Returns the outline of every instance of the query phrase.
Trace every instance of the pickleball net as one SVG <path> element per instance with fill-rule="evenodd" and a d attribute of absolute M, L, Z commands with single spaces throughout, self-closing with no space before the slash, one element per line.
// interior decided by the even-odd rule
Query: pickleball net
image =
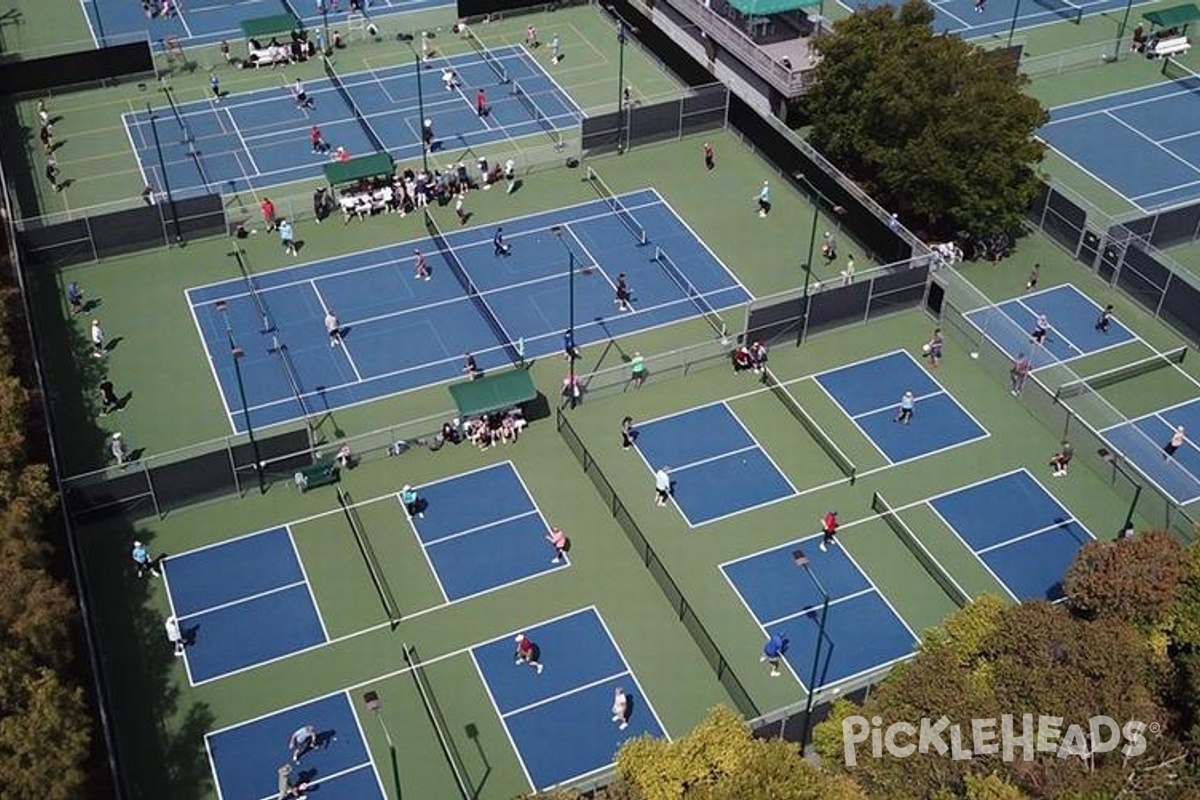
<path fill-rule="evenodd" d="M 772 393 L 783 405 L 792 416 L 818 444 L 846 477 L 850 479 L 851 485 L 855 482 L 857 469 L 855 465 L 836 443 L 800 404 L 782 383 L 776 377 L 769 368 L 764 367 L 763 380 Z"/>
<path fill-rule="evenodd" d="M 972 602 L 972 597 L 950 574 L 920 540 L 915 533 L 898 515 L 879 493 L 874 492 L 872 502 L 872 508 L 891 529 L 930 576 L 960 609 Z"/>
<path fill-rule="evenodd" d="M 467 777 L 467 773 L 461 757 L 453 740 L 449 735 L 447 725 L 439 704 L 426 675 L 424 664 L 415 647 L 402 643 L 402 652 L 427 715 L 435 731 L 439 745 L 454 777 L 458 790 L 463 800 L 471 800 L 476 794 Z"/>
<path fill-rule="evenodd" d="M 524 363 L 520 353 L 500 321 L 470 277 L 461 261 L 451 247 L 427 208 L 424 211 L 426 229 L 438 249 L 443 259 L 481 315 L 489 325 L 508 358 L 514 364 Z"/>
<path fill-rule="evenodd" d="M 1072 22 L 1080 25 L 1085 7 L 1076 4 L 1067 0 L 1034 0 L 1037 4 L 1046 9 L 1053 12 L 1062 19 Z"/>
<path fill-rule="evenodd" d="M 718 337 L 724 340 L 728 338 L 727 326 L 719 314 L 708 301 L 704 294 L 698 290 L 677 265 L 673 262 L 662 248 L 656 246 L 654 260 L 665 273 L 694 305 L 700 313 L 715 331 Z"/>
<path fill-rule="evenodd" d="M 613 212 L 627 228 L 639 245 L 644 245 L 649 241 L 645 230 L 625 205 L 598 174 L 595 169 L 589 166 L 586 175 L 589 182 Z"/>
<path fill-rule="evenodd" d="M 1073 398 L 1129 380 L 1159 371 L 1160 370 L 1184 363 L 1188 349 L 1185 345 L 1177 348 L 1150 356 L 1069 382 L 1065 383 L 1059 387 L 1056 393 L 1056 399 L 1060 400 Z"/>
<path fill-rule="evenodd" d="M 354 540 L 366 567 L 383 609 L 393 630 L 401 620 L 400 610 L 376 556 L 351 497 L 339 486 L 337 490 L 337 498 L 350 529 Z"/>
<path fill-rule="evenodd" d="M 1180 83 L 1185 87 L 1193 91 L 1200 91 L 1200 74 L 1196 73 L 1173 56 L 1167 56 L 1163 58 L 1162 74 Z"/>
<path fill-rule="evenodd" d="M 564 145 L 562 134 L 548 115 L 543 112 L 541 108 L 533 98 L 517 81 L 513 81 L 513 88 L 512 93 L 551 139 L 556 149 L 561 150 Z"/>
<path fill-rule="evenodd" d="M 494 72 L 501 83 L 508 83 L 510 79 L 506 66 L 477 38 L 470 26 L 464 26 L 464 37 L 480 57 L 483 62 Z"/>
<path fill-rule="evenodd" d="M 334 70 L 330 58 L 322 56 L 322 61 L 327 78 L 340 95 L 344 102 L 351 111 L 376 152 L 387 152 L 387 148 L 350 94 L 348 89 Z"/>

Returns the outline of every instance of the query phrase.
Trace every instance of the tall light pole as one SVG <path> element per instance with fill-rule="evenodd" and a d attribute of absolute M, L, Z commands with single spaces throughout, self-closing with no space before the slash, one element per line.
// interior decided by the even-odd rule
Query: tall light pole
<path fill-rule="evenodd" d="M 573 396 L 575 384 L 575 359 L 573 350 L 574 342 L 575 312 L 575 294 L 574 290 L 575 276 L 575 258 L 573 250 L 563 238 L 563 226 L 555 225 L 551 229 L 562 247 L 566 250 L 568 257 L 568 324 L 567 331 L 570 337 L 573 352 L 568 352 L 569 372 L 569 388 Z"/>
<path fill-rule="evenodd" d="M 627 146 L 628 129 L 626 116 L 625 87 L 623 75 L 624 65 L 624 53 L 629 33 L 637 34 L 637 29 L 626 21 L 612 5 L 604 7 L 617 20 L 618 66 L 618 115 L 617 148 L 618 153 L 623 153 Z"/>
<path fill-rule="evenodd" d="M 252 449 L 255 471 L 258 481 L 260 492 L 265 494 L 267 489 L 265 482 L 262 458 L 254 432 L 242 373 L 240 367 L 240 361 L 245 355 L 244 350 L 236 344 L 228 315 L 228 305 L 226 301 L 220 300 L 215 305 L 216 309 L 222 315 L 226 331 L 232 359 L 249 441 Z"/>
<path fill-rule="evenodd" d="M 393 774 L 393 781 L 397 798 L 401 797 L 399 772 L 397 754 L 393 739 L 387 726 L 382 716 L 382 701 L 376 691 L 368 691 L 363 694 L 363 701 L 366 706 L 375 716 L 385 737 L 389 750 Z"/>
<path fill-rule="evenodd" d="M 815 243 L 821 205 L 823 203 L 835 214 L 840 215 L 846 213 L 846 208 L 833 203 L 819 190 L 815 187 L 804 173 L 798 172 L 793 175 L 806 189 L 813 207 L 813 212 L 806 260 L 802 266 L 804 274 L 801 315 L 797 341 L 798 346 L 803 339 L 807 323 L 810 281 L 812 276 L 812 265 L 815 249 Z"/>
<path fill-rule="evenodd" d="M 822 603 L 819 621 L 818 635 L 814 650 L 812 668 L 810 672 L 802 731 L 800 741 L 802 755 L 807 745 L 812 726 L 811 721 L 817 686 L 818 675 L 823 644 L 825 636 L 830 597 L 825 589 L 810 567 L 807 555 L 800 548 L 792 552 L 794 563 L 802 568 L 815 585 L 822 598 Z"/>
<path fill-rule="evenodd" d="M 1015 6 L 1009 29 L 1006 47 L 1011 47 L 1020 12 L 1021 4 L 1022 4 L 1021 0 L 1017 0 Z"/>

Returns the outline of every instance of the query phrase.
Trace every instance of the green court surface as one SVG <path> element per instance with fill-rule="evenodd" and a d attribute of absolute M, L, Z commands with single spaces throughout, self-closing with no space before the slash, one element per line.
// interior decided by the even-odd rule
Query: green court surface
<path fill-rule="evenodd" d="M 670 736 L 681 736 L 715 705 L 736 703 L 647 567 L 558 431 L 553 416 L 566 364 L 551 354 L 530 367 L 551 412 L 533 420 L 517 442 L 482 452 L 468 445 L 413 449 L 393 459 L 374 452 L 342 476 L 382 580 L 398 605 L 400 622 L 390 625 L 367 563 L 331 486 L 301 494 L 286 481 L 155 517 L 149 509 L 80 520 L 78 538 L 115 741 L 131 796 L 208 800 L 219 797 L 204 735 L 335 692 L 348 692 L 384 791 L 391 800 L 468 796 L 498 800 L 531 790 L 522 763 L 468 652 L 472 646 L 583 608 L 596 607 Z M 871 504 L 879 492 L 935 558 L 969 594 L 1003 594 L 1003 587 L 923 502 L 928 497 L 1024 467 L 1099 538 L 1110 538 L 1125 520 L 1130 500 L 1085 458 L 1064 480 L 1047 475 L 1063 430 L 1046 426 L 1008 393 L 1006 365 L 968 355 L 974 345 L 951 329 L 936 379 L 988 431 L 987 438 L 893 466 L 813 379 L 819 373 L 900 348 L 918 357 L 936 322 L 919 307 L 822 333 L 799 347 L 781 342 L 770 353 L 770 370 L 858 469 L 852 483 L 772 392 L 750 373 L 734 374 L 706 322 L 695 319 L 588 346 L 577 366 L 587 387 L 581 407 L 562 412 L 648 542 L 727 664 L 761 714 L 804 705 L 804 688 L 790 675 L 772 679 L 759 660 L 762 631 L 719 570 L 723 563 L 813 535 L 824 512 L 840 512 L 840 542 L 914 632 L 936 624 L 957 606 Z M 228 240 L 218 238 L 57 272 L 36 270 L 29 281 L 62 460 L 71 486 L 121 474 L 109 461 L 105 440 L 118 429 L 145 460 L 173 461 L 219 449 L 234 438 L 183 291 L 192 286 L 241 277 Z M 194 684 L 162 635 L 171 604 L 161 580 L 135 578 L 127 553 L 136 538 L 167 557 L 286 524 L 329 643 Z M 732 132 L 716 131 L 587 161 L 616 193 L 653 186 L 756 299 L 799 286 L 813 207 Z M 570 566 L 457 601 L 445 601 L 430 562 L 394 497 L 406 482 L 420 486 L 510 460 L 545 519 L 571 536 Z M 692 529 L 675 508 L 655 508 L 650 474 L 638 455 L 621 450 L 618 424 L 625 415 L 645 421 L 723 400 L 795 488 L 797 495 Z M 158 93 L 132 84 L 55 97 L 54 111 L 63 114 L 64 172 L 74 170 L 79 182 L 61 197 L 45 196 L 35 179 L 17 187 L 25 215 L 136 201 L 136 164 L 112 129 L 122 113 Z M 1042 288 L 1070 282 L 1136 332 L 1140 341 L 1073 361 L 1077 374 L 1090 375 L 1180 346 L 1176 334 L 1084 271 L 1050 241 L 1036 234 L 1020 240 L 1015 256 L 1000 265 L 965 265 L 961 271 L 993 302 L 1020 295 L 1030 264 L 1040 261 Z M 530 18 L 545 31 L 554 23 L 578 57 L 554 74 L 583 108 L 602 108 L 616 99 L 616 46 L 609 21 L 591 7 L 495 22 L 479 33 L 490 46 L 519 43 Z M 471 192 L 472 225 L 489 227 L 498 221 L 596 199 L 581 167 L 563 167 L 561 154 L 546 154 L 542 142 L 509 142 L 528 167 L 519 192 Z M 433 386 L 334 411 L 311 420 L 326 455 L 343 439 L 379 431 L 376 444 L 433 430 L 453 412 L 446 386 Z M 420 215 L 318 225 L 300 215 L 301 262 L 425 237 Z M 1200 365 L 1190 352 L 1182 364 L 1104 388 L 1103 397 L 1130 416 L 1195 394 Z M 1129 60 L 1039 80 L 1032 89 L 1048 102 L 1102 93 L 1144 78 L 1153 65 Z M 86 317 L 70 318 L 62 294 L 72 279 L 80 281 L 117 346 L 106 359 L 89 358 Z M 1102 39 L 1113 18 L 1103 15 L 1023 33 L 1030 52 Z M 629 51 L 625 72 L 640 100 L 677 96 L 681 89 L 644 53 Z M 293 264 L 270 235 L 243 240 L 250 268 L 258 276 Z M 194 52 L 195 71 L 174 70 L 169 78 L 182 101 L 202 97 L 215 52 Z M 818 263 L 816 279 L 830 282 L 851 253 L 861 274 L 873 266 L 871 257 L 839 230 L 841 255 L 835 264 Z M 123 412 L 101 418 L 92 390 L 104 376 L 132 395 Z M 403 62 L 404 50 L 386 41 L 351 45 L 365 68 Z M 310 185 L 272 189 L 282 214 L 307 209 Z M 623 377 L 634 352 L 649 355 L 650 379 L 636 390 Z M 772 180 L 774 209 L 765 220 L 754 215 L 754 191 L 765 180 Z M 231 91 L 269 85 L 279 77 L 251 72 L 224 81 Z M 7 169 L 38 169 L 39 152 L 5 153 Z M 1134 511 L 1138 528 L 1162 525 L 1149 499 Z M 253 214 L 257 196 L 227 198 L 235 213 Z M 701 152 L 705 140 L 717 149 L 717 170 L 705 172 Z M 402 648 L 417 648 L 426 666 L 415 677 Z M 378 721 L 361 700 L 371 690 L 385 702 Z M 743 330 L 743 308 L 723 312 L 732 333 Z M 433 12 L 418 24 L 450 24 Z M 26 125 L 33 106 L 16 109 Z M 423 688 L 437 700 L 431 716 Z M 261 764 L 273 776 L 279 760 Z"/>

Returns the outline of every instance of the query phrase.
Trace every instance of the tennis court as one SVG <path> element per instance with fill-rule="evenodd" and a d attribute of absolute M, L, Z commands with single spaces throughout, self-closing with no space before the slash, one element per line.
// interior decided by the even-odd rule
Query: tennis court
<path fill-rule="evenodd" d="M 329 638 L 289 528 L 284 526 L 235 538 L 173 556 L 161 562 L 171 609 L 188 644 L 183 659 L 193 686 L 263 663 L 325 644 Z"/>
<path fill-rule="evenodd" d="M 473 352 L 482 371 L 492 370 L 557 351 L 569 319 L 569 300 L 574 297 L 578 346 L 701 316 L 714 320 L 719 310 L 746 303 L 749 293 L 653 188 L 615 196 L 598 178 L 592 179 L 601 199 L 502 222 L 509 255 L 497 255 L 492 240 L 494 228 L 469 228 L 443 234 L 429 215 L 431 238 L 340 256 L 310 264 L 188 290 L 187 295 L 233 430 L 246 430 L 235 365 L 229 355 L 230 336 L 244 348 L 240 368 L 253 427 L 282 423 L 461 377 L 464 352 Z M 616 278 L 623 271 L 634 294 L 630 311 L 620 311 L 614 304 Z M 342 328 L 343 346 L 332 348 L 322 320 L 327 309 L 335 309 Z M 416 249 L 427 255 L 432 281 L 412 278 Z"/>
<path fill-rule="evenodd" d="M 1200 499 L 1200 449 L 1193 438 L 1200 429 L 1200 398 L 1164 408 L 1141 417 L 1106 428 L 1101 432 L 1116 448 L 1163 491 L 1183 506 Z M 1183 445 L 1169 458 L 1162 448 L 1170 439 L 1177 426 L 1184 426 L 1188 434 Z"/>
<path fill-rule="evenodd" d="M 817 374 L 815 381 L 891 465 L 898 464 L 959 447 L 987 437 L 988 431 L 906 351 L 895 351 Z M 897 417 L 900 398 L 909 391 L 915 399 L 911 424 L 900 424 Z"/>
<path fill-rule="evenodd" d="M 845 548 L 835 545 L 820 552 L 818 535 L 721 564 L 721 570 L 732 589 L 766 636 L 776 633 L 786 641 L 784 660 L 793 676 L 807 692 L 845 681 L 909 657 L 919 639 Z M 815 688 L 805 685 L 818 647 L 822 648 Z M 819 639 L 822 607 L 826 594 L 829 602 L 823 641 Z M 806 567 L 797 563 L 798 551 L 809 559 Z"/>
<path fill-rule="evenodd" d="M 313 725 L 317 731 L 317 743 L 293 768 L 293 783 L 306 782 L 314 796 L 350 798 L 357 800 L 382 800 L 388 796 L 367 746 L 365 735 L 347 692 L 338 692 L 332 695 L 208 733 L 205 742 L 220 797 L 262 800 L 279 797 L 277 767 L 292 762 L 288 744 L 292 733 L 305 725 Z"/>
<path fill-rule="evenodd" d="M 434 158 L 444 148 L 460 151 L 541 133 L 561 142 L 561 130 L 577 126 L 583 112 L 522 46 L 510 46 L 489 50 L 486 58 L 479 51 L 425 61 L 417 77 L 409 64 L 339 76 L 327 68 L 325 79 L 308 81 L 303 85 L 314 107 L 298 108 L 286 76 L 278 88 L 232 93 L 221 98 L 171 105 L 169 115 L 140 110 L 123 114 L 123 122 L 146 186 L 169 187 L 178 199 L 214 191 L 235 192 L 320 176 L 330 154 L 313 151 L 309 129 L 318 126 L 329 148 L 344 148 L 353 157 L 386 150 L 399 161 L 419 160 L 422 153 L 422 109 L 434 128 Z M 441 77 L 445 68 L 455 69 L 463 85 L 448 92 Z M 476 90 L 485 89 L 489 112 L 481 116 L 476 112 Z M 160 146 L 166 173 L 165 180 L 157 158 Z"/>
<path fill-rule="evenodd" d="M 1034 369 L 1061 363 L 1140 340 L 1137 336 L 1117 319 L 1112 319 L 1106 332 L 1095 327 L 1103 308 L 1071 284 L 1063 284 L 967 312 L 964 316 L 1013 360 L 1024 353 Z M 1049 333 L 1041 346 L 1036 346 L 1030 337 L 1037 321 L 1043 314 L 1050 323 Z"/>
<path fill-rule="evenodd" d="M 469 651 L 498 716 L 501 720 L 531 788 L 540 792 L 559 784 L 580 779 L 610 766 L 621 743 L 638 736 L 666 737 L 665 728 L 597 609 L 591 607 L 483 642 Z M 521 632 L 537 645 L 544 669 L 540 674 L 525 664 L 514 664 L 515 634 Z M 614 692 L 619 686 L 628 698 L 627 726 L 623 731 L 613 719 Z"/>
<path fill-rule="evenodd" d="M 319 29 L 324 24 L 345 26 L 350 12 L 350 3 L 326 0 L 326 17 L 310 2 L 301 3 L 308 13 L 300 13 L 298 5 L 288 0 L 219 0 L 207 2 L 203 0 L 185 0 L 171 3 L 172 13 L 166 16 L 160 15 L 156 4 L 154 17 L 147 17 L 139 3 L 119 0 L 81 0 L 80 4 L 86 16 L 92 37 L 98 47 L 149 39 L 156 50 L 164 50 L 163 40 L 174 38 L 184 40 L 187 46 L 214 44 L 227 39 L 240 44 L 243 36 L 239 23 L 244 20 L 288 14 L 297 18 L 310 32 Z M 374 16 L 433 8 L 445 5 L 441 0 L 372 0 L 364 4 L 368 14 Z"/>
<path fill-rule="evenodd" d="M 929 0 L 929 5 L 935 10 L 934 31 L 941 33 L 956 33 L 967 39 L 1007 34 L 1011 28 L 1022 30 L 1066 21 L 1078 23 L 1084 16 L 1124 8 L 1126 3 L 1115 0 L 1097 0 L 1093 2 L 1075 2 L 1071 0 L 987 0 L 980 9 L 974 0 Z M 840 6 L 851 12 L 856 10 L 855 4 L 839 0 Z M 869 7 L 883 4 L 875 1 L 866 3 Z"/>
<path fill-rule="evenodd" d="M 797 490 L 745 425 L 727 404 L 722 402 L 681 412 L 639 424 L 635 444 L 651 473 L 660 468 L 667 468 L 672 480 L 672 499 L 691 528 L 793 497 Z"/>
<path fill-rule="evenodd" d="M 1040 137 L 1074 165 L 1143 212 L 1179 205 L 1200 198 L 1200 78 L 1169 58 L 1163 67 L 1173 79 L 1134 89 L 1112 93 L 1052 108 L 1050 121 L 1039 132 Z"/>
<path fill-rule="evenodd" d="M 1080 548 L 1094 540 L 1094 536 L 1025 469 L 1020 469 L 931 498 L 928 504 L 1014 600 L 1061 600 L 1064 596 L 1062 580 Z"/>
<path fill-rule="evenodd" d="M 550 528 L 514 466 L 509 460 L 468 473 L 460 474 L 420 487 L 421 515 L 409 518 L 445 602 L 453 602 L 509 586 L 570 565 L 568 558 L 557 564 L 552 561 L 553 552 L 544 539 Z"/>

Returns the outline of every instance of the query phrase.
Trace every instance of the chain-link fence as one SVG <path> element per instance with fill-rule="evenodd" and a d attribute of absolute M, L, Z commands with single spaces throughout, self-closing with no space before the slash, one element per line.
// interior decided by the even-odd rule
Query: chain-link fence
<path fill-rule="evenodd" d="M 1053 433 L 1071 442 L 1077 458 L 1102 476 L 1117 493 L 1136 505 L 1145 518 L 1189 542 L 1197 535 L 1197 521 L 1161 486 L 1190 487 L 1192 496 L 1200 496 L 1200 479 L 1174 460 L 1162 460 L 1161 472 L 1153 478 L 1144 473 L 1137 463 L 1155 463 L 1162 458 L 1161 442 L 1153 441 L 1068 364 L 1058 361 L 1044 349 L 1034 353 L 1030 335 L 954 268 L 942 268 L 932 278 L 941 295 L 934 303 L 947 336 L 962 342 L 983 370 L 1008 389 L 1012 389 L 1010 378 L 1015 355 L 1004 348 L 1020 342 L 1034 364 L 1043 364 L 1032 373 L 1014 399 Z M 1102 433 L 1115 427 L 1123 431 L 1120 447 Z M 1174 369 L 1173 361 L 1164 354 L 1156 367 Z"/>
<path fill-rule="evenodd" d="M 691 89 L 687 96 L 650 103 L 639 101 L 628 103 L 622 110 L 601 114 L 591 114 L 582 121 L 582 149 L 589 155 L 621 150 L 661 141 L 678 139 L 691 134 L 724 128 L 728 119 L 729 89 L 720 83 Z"/>

